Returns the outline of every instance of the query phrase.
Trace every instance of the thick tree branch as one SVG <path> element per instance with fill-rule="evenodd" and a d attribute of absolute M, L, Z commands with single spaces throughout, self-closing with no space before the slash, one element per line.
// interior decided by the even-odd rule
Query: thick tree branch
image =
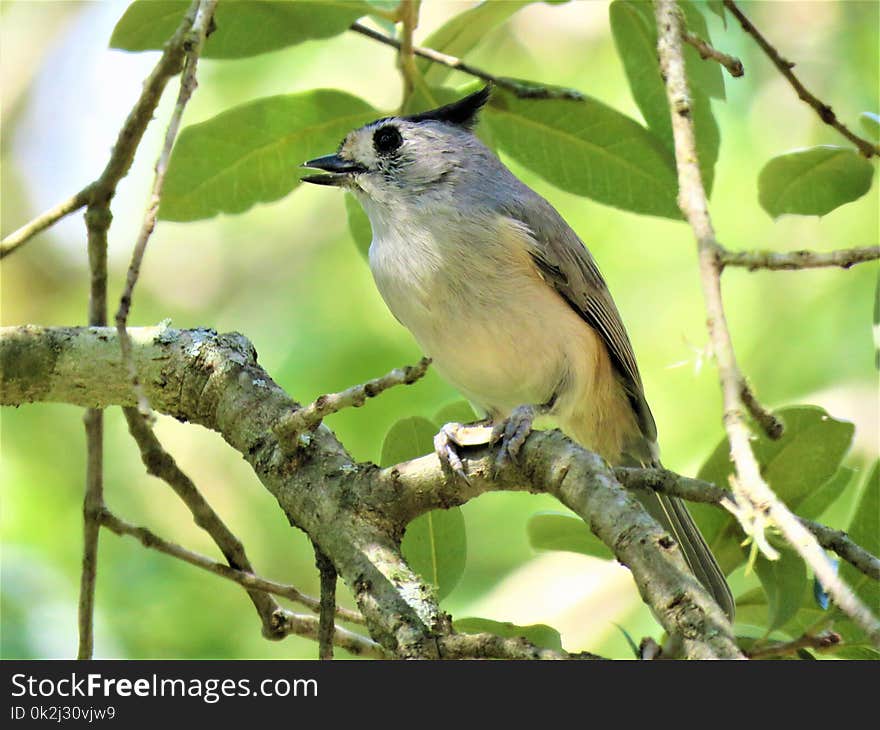
<path fill-rule="evenodd" d="M 769 58 L 783 76 L 795 90 L 798 97 L 814 109 L 821 120 L 834 128 L 847 139 L 855 145 L 864 156 L 869 158 L 875 155 L 880 155 L 880 146 L 860 137 L 852 132 L 842 123 L 838 119 L 830 106 L 819 99 L 808 90 L 804 86 L 792 71 L 795 64 L 783 58 L 779 53 L 748 19 L 733 0 L 724 0 L 724 5 L 737 19 L 745 32 L 753 37 L 759 46 Z"/>
<path fill-rule="evenodd" d="M 841 609 L 865 630 L 874 642 L 880 644 L 880 624 L 863 603 L 841 579 L 816 540 L 778 498 L 764 481 L 751 447 L 742 394 L 745 381 L 738 367 L 724 311 L 720 280 L 721 273 L 720 250 L 712 224 L 698 163 L 689 94 L 682 51 L 679 13 L 673 0 L 657 0 L 655 6 L 658 34 L 658 52 L 670 107 L 679 185 L 679 205 L 696 238 L 710 337 L 718 366 L 724 402 L 724 421 L 736 470 L 734 483 L 735 507 L 744 528 L 769 557 L 775 553 L 766 542 L 763 532 L 767 522 L 775 524 L 813 571 L 825 589 Z"/>
<path fill-rule="evenodd" d="M 751 271 L 762 269 L 771 270 L 795 270 L 825 267 L 838 267 L 847 269 L 857 264 L 880 259 L 880 246 L 869 246 L 825 252 L 804 250 L 789 252 L 757 251 L 736 252 L 726 250 L 720 253 L 720 265 L 724 267 L 729 266 L 744 267 Z"/>
<path fill-rule="evenodd" d="M 491 448 L 477 449 L 467 463 L 470 488 L 447 479 L 436 455 L 390 469 L 355 463 L 327 428 L 316 429 L 308 446 L 289 456 L 274 437 L 274 425 L 281 416 L 297 407 L 256 363 L 253 348 L 238 334 L 221 335 L 205 330 L 181 331 L 165 328 L 130 329 L 134 344 L 133 355 L 153 407 L 162 412 L 219 431 L 231 446 L 243 454 L 294 524 L 303 529 L 328 557 L 352 591 L 374 639 L 398 657 L 440 657 L 438 638 L 453 634 L 448 616 L 438 606 L 430 589 L 412 571 L 400 555 L 399 543 L 403 527 L 412 515 L 437 503 L 455 504 L 488 489 L 526 489 L 551 493 L 581 516 L 631 570 L 641 593 L 668 632 L 682 637 L 687 657 L 740 657 L 726 618 L 688 569 L 676 544 L 619 484 L 605 463 L 556 432 L 533 433 L 523 446 L 521 471 L 511 466 L 494 477 L 495 454 Z M 134 400 L 119 353 L 115 329 L 42 328 L 26 326 L 0 330 L 0 381 L 4 382 L 3 404 L 58 400 L 81 405 L 133 405 Z"/>

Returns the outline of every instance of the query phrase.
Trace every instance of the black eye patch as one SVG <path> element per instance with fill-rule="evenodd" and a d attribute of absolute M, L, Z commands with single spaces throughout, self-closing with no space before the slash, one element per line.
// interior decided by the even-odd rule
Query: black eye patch
<path fill-rule="evenodd" d="M 401 134 L 396 127 L 392 125 L 382 127 L 375 131 L 373 138 L 373 142 L 377 153 L 385 155 L 392 153 L 400 147 L 403 141 Z"/>

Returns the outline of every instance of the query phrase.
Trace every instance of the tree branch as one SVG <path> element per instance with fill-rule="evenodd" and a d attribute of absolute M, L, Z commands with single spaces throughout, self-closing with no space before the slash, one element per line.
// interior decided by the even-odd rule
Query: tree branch
<path fill-rule="evenodd" d="M 418 24 L 421 0 L 401 0 L 398 9 L 401 25 L 401 39 L 398 51 L 398 63 L 403 79 L 403 91 L 401 109 L 404 108 L 414 89 L 419 73 L 415 64 L 413 46 L 413 34 Z"/>
<path fill-rule="evenodd" d="M 383 659 L 392 658 L 380 645 L 368 638 L 339 626 L 335 626 L 333 632 L 333 645 L 343 649 L 354 655 Z M 275 619 L 277 624 L 276 631 L 287 634 L 292 634 L 318 641 L 321 629 L 319 619 L 314 616 L 299 614 L 282 609 L 275 614 Z"/>
<path fill-rule="evenodd" d="M 239 584 L 249 591 L 260 591 L 280 596 L 304 606 L 316 613 L 320 612 L 320 600 L 302 593 L 292 586 L 278 583 L 216 561 L 162 538 L 147 528 L 131 524 L 116 515 L 105 507 L 100 511 L 99 518 L 102 525 L 117 535 L 134 537 L 146 548 L 153 549 L 192 565 Z M 335 612 L 336 618 L 352 623 L 364 624 L 364 619 L 359 613 L 343 608 L 337 607 Z M 277 627 L 273 627 L 271 634 L 275 634 Z"/>
<path fill-rule="evenodd" d="M 837 605 L 867 632 L 873 642 L 880 644 L 880 623 L 840 577 L 816 540 L 778 498 L 764 481 L 751 448 L 749 430 L 744 417 L 743 388 L 745 381 L 738 367 L 724 311 L 720 282 L 721 269 L 719 247 L 712 225 L 698 163 L 689 94 L 681 45 L 681 28 L 677 5 L 671 0 L 656 0 L 655 7 L 658 35 L 658 52 L 670 107 L 679 185 L 679 205 L 696 238 L 710 337 L 718 365 L 724 404 L 724 421 L 736 470 L 734 484 L 735 506 L 741 525 L 769 558 L 775 554 L 764 537 L 764 526 L 768 519 L 780 529 L 786 539 L 806 562 Z M 734 3 L 724 0 L 727 7 Z"/>
<path fill-rule="evenodd" d="M 165 451 L 152 429 L 136 408 L 124 407 L 123 411 L 131 434 L 139 448 L 142 460 L 148 473 L 166 482 L 190 510 L 195 523 L 209 534 L 221 551 L 231 567 L 250 574 L 255 572 L 241 543 L 207 501 L 189 477 L 179 468 L 172 456 Z M 261 591 L 249 590 L 248 594 L 262 620 L 264 637 L 272 639 L 283 638 L 273 633 L 273 615 L 280 608 L 272 597 Z"/>
<path fill-rule="evenodd" d="M 803 649 L 812 648 L 820 651 L 830 649 L 839 645 L 841 641 L 841 635 L 828 631 L 815 636 L 806 634 L 790 642 L 773 644 L 750 650 L 747 654 L 750 659 L 770 659 L 794 654 Z"/>
<path fill-rule="evenodd" d="M 783 58 L 741 11 L 733 0 L 724 0 L 724 5 L 737 19 L 745 32 L 753 37 L 755 41 L 797 93 L 798 97 L 814 109 L 821 120 L 834 128 L 847 139 L 855 145 L 864 156 L 869 158 L 875 155 L 880 155 L 880 146 L 866 140 L 850 131 L 845 125 L 838 120 L 831 107 L 820 100 L 808 90 L 804 86 L 792 71 L 795 64 Z"/>
<path fill-rule="evenodd" d="M 334 618 L 336 607 L 336 588 L 337 574 L 331 560 L 315 545 L 316 566 L 319 572 L 320 580 L 320 603 L 319 622 L 317 634 L 317 638 L 319 645 L 319 660 L 333 660 L 334 633 L 335 627 Z"/>
<path fill-rule="evenodd" d="M 620 483 L 630 489 L 649 489 L 672 496 L 676 496 L 689 501 L 720 505 L 727 501 L 733 501 L 733 494 L 719 486 L 709 482 L 681 476 L 664 469 L 652 469 L 619 467 L 614 470 L 616 477 Z M 797 517 L 801 524 L 814 535 L 823 548 L 834 552 L 841 558 L 872 579 L 880 581 L 880 559 L 851 540 L 845 532 L 828 527 L 802 517 Z"/>
<path fill-rule="evenodd" d="M 273 432 L 276 420 L 297 407 L 256 363 L 252 346 L 238 334 L 219 335 L 207 330 L 178 331 L 167 328 L 132 328 L 133 355 L 153 406 L 159 411 L 219 431 L 231 446 L 242 453 L 293 523 L 305 531 L 329 558 L 353 593 L 374 639 L 400 658 L 439 658 L 439 639 L 452 633 L 450 618 L 438 606 L 432 592 L 411 569 L 400 554 L 400 540 L 405 523 L 421 509 L 459 503 L 488 489 L 515 489 L 548 492 L 579 514 L 632 572 L 638 588 L 668 633 L 682 637 L 685 655 L 692 657 L 740 657 L 727 618 L 689 571 L 677 545 L 618 483 L 606 463 L 556 432 L 536 432 L 523 445 L 521 469 L 510 466 L 495 475 L 495 449 L 482 447 L 467 460 L 468 488 L 448 479 L 435 454 L 389 470 L 355 462 L 328 429 L 316 429 L 308 446 L 291 455 L 283 450 Z M 133 404 L 133 396 L 119 355 L 115 329 L 43 328 L 27 326 L 0 329 L 0 378 L 4 383 L 2 402 L 60 401 L 83 405 Z"/>
<path fill-rule="evenodd" d="M 791 252 L 756 251 L 738 252 L 724 250 L 720 254 L 720 265 L 724 267 L 729 266 L 744 267 L 751 271 L 762 269 L 771 270 L 796 270 L 825 267 L 838 267 L 847 269 L 857 264 L 880 259 L 880 246 L 869 246 L 825 252 L 803 250 Z"/>
<path fill-rule="evenodd" d="M 90 184 L 66 200 L 47 211 L 7 236 L 0 243 L 0 259 L 12 253 L 34 236 L 53 225 L 61 219 L 79 210 L 89 202 L 92 192 Z"/>
<path fill-rule="evenodd" d="M 161 195 L 172 149 L 180 128 L 183 112 L 197 85 L 196 74 L 197 63 L 216 9 L 218 0 L 201 0 L 197 5 L 195 16 L 184 44 L 185 60 L 177 100 L 169 122 L 160 154 L 155 166 L 155 175 L 150 197 L 140 232 L 134 247 L 125 285 L 115 317 L 115 322 L 124 359 L 128 366 L 130 379 L 138 397 L 138 409 L 145 418 L 149 418 L 151 414 L 149 403 L 138 380 L 138 375 L 131 359 L 131 343 L 126 331 L 126 326 L 132 300 L 133 291 L 138 279 L 147 244 L 156 224 Z"/>
<path fill-rule="evenodd" d="M 684 30 L 682 36 L 683 41 L 695 48 L 698 52 L 703 60 L 710 59 L 715 61 L 722 65 L 729 72 L 732 77 L 742 77 L 744 74 L 744 68 L 742 62 L 737 58 L 717 50 L 697 35 L 687 30 Z"/>
<path fill-rule="evenodd" d="M 430 358 L 424 357 L 415 365 L 394 369 L 385 375 L 336 393 L 321 395 L 315 401 L 284 416 L 278 423 L 275 429 L 276 436 L 295 450 L 298 446 L 300 435 L 318 427 L 327 416 L 349 407 L 357 408 L 363 406 L 367 399 L 377 396 L 389 388 L 401 385 L 409 385 L 424 377 L 431 362 Z"/>
<path fill-rule="evenodd" d="M 565 99 L 583 101 L 584 95 L 576 90 L 563 88 L 545 86 L 492 75 L 468 64 L 459 58 L 427 48 L 413 46 L 412 54 L 454 69 L 496 85 L 511 92 L 520 98 L 547 99 Z M 401 49 L 401 41 L 388 37 L 357 22 L 351 25 L 349 30 L 399 50 Z"/>

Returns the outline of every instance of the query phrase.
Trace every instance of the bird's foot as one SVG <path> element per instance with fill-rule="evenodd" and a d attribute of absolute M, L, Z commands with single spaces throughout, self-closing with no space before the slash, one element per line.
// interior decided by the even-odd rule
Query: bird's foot
<path fill-rule="evenodd" d="M 472 424 L 463 424 L 452 422 L 445 424 L 434 437 L 434 448 L 443 468 L 447 469 L 467 484 L 469 483 L 459 451 L 460 448 L 479 446 L 494 442 L 489 428 L 488 421 L 482 421 Z"/>
<path fill-rule="evenodd" d="M 501 444 L 498 456 L 496 460 L 496 471 L 512 462 L 516 462 L 520 451 L 526 439 L 532 431 L 532 425 L 537 414 L 536 407 L 529 405 L 522 405 L 514 409 L 509 417 L 496 424 L 493 429 L 491 443 L 496 443 L 500 440 Z"/>

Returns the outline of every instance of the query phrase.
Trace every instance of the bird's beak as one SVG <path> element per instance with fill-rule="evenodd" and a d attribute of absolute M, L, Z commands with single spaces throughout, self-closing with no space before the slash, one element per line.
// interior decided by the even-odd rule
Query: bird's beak
<path fill-rule="evenodd" d="M 301 167 L 316 169 L 324 171 L 330 174 L 309 175 L 300 179 L 305 182 L 316 184 L 337 186 L 341 185 L 353 174 L 365 172 L 366 168 L 359 164 L 341 157 L 337 154 L 331 154 L 304 162 Z"/>

